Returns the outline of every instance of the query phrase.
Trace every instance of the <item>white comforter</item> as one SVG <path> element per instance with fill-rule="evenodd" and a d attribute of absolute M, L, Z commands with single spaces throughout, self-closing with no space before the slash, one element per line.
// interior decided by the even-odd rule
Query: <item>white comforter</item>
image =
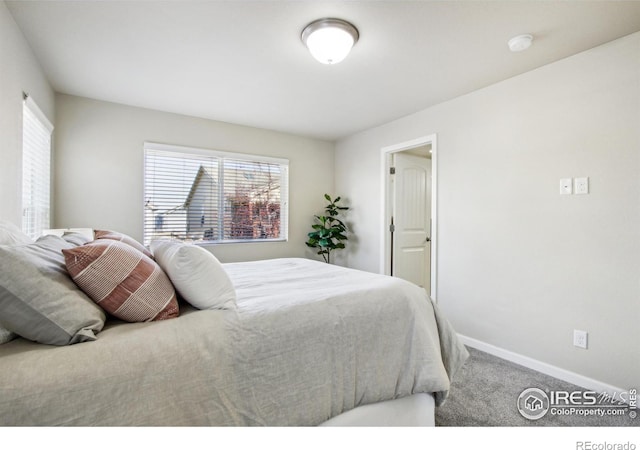
<path fill-rule="evenodd" d="M 447 321 L 438 312 L 423 289 L 403 280 L 302 259 L 280 259 L 248 263 L 226 264 L 225 268 L 237 289 L 238 321 L 231 331 L 238 344 L 234 360 L 242 405 L 239 409 L 246 412 L 242 422 L 250 424 L 316 424 L 357 406 L 424 392 L 435 393 L 437 406 L 445 400 L 450 384 L 450 377 L 464 362 L 468 355 Z"/>

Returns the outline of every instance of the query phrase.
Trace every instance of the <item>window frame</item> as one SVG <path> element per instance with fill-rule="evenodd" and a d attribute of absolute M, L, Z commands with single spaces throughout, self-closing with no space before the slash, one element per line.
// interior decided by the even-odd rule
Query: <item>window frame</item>
<path fill-rule="evenodd" d="M 156 151 L 183 154 L 187 157 L 192 156 L 201 156 L 219 159 L 218 170 L 219 175 L 223 174 L 224 159 L 229 159 L 237 161 L 245 161 L 253 163 L 260 163 L 279 164 L 283 170 L 281 177 L 282 182 L 280 188 L 280 237 L 274 238 L 232 239 L 202 240 L 182 240 L 186 242 L 191 242 L 197 245 L 206 245 L 247 244 L 277 242 L 288 242 L 289 236 L 289 159 L 252 154 L 217 150 L 152 142 L 144 142 L 143 149 L 143 196 L 142 200 L 143 212 L 143 243 L 151 242 L 152 238 L 148 238 L 145 220 L 145 206 L 147 199 L 147 151 Z M 218 233 L 224 237 L 224 228 L 222 224 L 224 214 L 219 214 Z M 220 196 L 224 197 L 223 182 Z"/>
<path fill-rule="evenodd" d="M 52 159 L 53 125 L 31 97 L 23 92 L 22 142 L 21 203 L 22 216 L 21 227 L 24 233 L 35 239 L 42 235 L 43 230 L 50 228 L 52 207 Z M 37 139 L 46 139 L 46 148 L 42 147 L 31 151 L 27 151 L 25 135 L 29 132 Z M 46 171 L 46 178 L 44 183 L 39 183 L 39 187 L 34 190 L 32 178 L 33 173 L 38 171 L 38 165 L 44 166 L 42 172 Z M 37 129 L 31 130 L 26 129 L 27 113 L 31 114 L 36 123 L 34 124 Z M 36 209 L 35 220 L 28 221 L 27 209 Z M 40 214 L 37 209 L 46 202 L 44 214 L 46 221 Z M 31 184 L 30 188 L 26 189 L 26 182 Z"/>

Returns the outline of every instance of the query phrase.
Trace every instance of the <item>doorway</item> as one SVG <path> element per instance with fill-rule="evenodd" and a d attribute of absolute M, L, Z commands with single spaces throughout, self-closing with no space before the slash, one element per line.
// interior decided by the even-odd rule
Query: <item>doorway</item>
<path fill-rule="evenodd" d="M 437 244 L 436 195 L 436 157 L 436 136 L 432 135 L 382 148 L 383 168 L 383 191 L 384 207 L 381 273 L 406 279 L 424 288 L 433 300 L 436 301 L 436 248 Z"/>

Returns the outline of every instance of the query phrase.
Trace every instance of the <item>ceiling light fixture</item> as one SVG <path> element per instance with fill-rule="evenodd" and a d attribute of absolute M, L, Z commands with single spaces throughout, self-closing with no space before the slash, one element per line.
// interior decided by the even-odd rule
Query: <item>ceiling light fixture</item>
<path fill-rule="evenodd" d="M 341 19 L 331 18 L 324 18 L 315 21 L 306 26 L 302 32 L 301 39 L 312 55 L 315 59 L 324 64 L 335 64 L 341 62 L 349 53 L 351 49 L 359 39 L 359 31 L 350 23 Z"/>
<path fill-rule="evenodd" d="M 519 52 L 528 49 L 531 45 L 533 40 L 533 36 L 529 34 L 519 35 L 511 38 L 508 42 L 509 49 L 513 52 Z"/>

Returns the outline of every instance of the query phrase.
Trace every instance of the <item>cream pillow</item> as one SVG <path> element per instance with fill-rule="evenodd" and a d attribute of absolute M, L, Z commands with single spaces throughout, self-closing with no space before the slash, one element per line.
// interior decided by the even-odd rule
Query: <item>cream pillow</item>
<path fill-rule="evenodd" d="M 141 252 L 146 256 L 150 258 L 153 258 L 152 254 L 140 243 L 133 238 L 125 234 L 116 231 L 106 230 L 94 230 L 94 235 L 96 240 L 103 239 L 109 239 L 113 240 L 120 241 L 132 247 Z"/>
<path fill-rule="evenodd" d="M 90 228 L 65 228 L 61 229 L 47 229 L 43 230 L 42 235 L 55 235 L 61 237 L 70 234 L 78 234 L 84 236 L 85 243 L 91 242 L 95 239 L 94 234 L 94 230 Z"/>
<path fill-rule="evenodd" d="M 151 242 L 151 249 L 156 261 L 165 272 L 180 295 L 193 306 L 199 309 L 235 309 L 236 291 L 224 268 L 214 255 L 205 249 L 193 244 L 186 244 L 179 241 L 157 240 Z"/>

